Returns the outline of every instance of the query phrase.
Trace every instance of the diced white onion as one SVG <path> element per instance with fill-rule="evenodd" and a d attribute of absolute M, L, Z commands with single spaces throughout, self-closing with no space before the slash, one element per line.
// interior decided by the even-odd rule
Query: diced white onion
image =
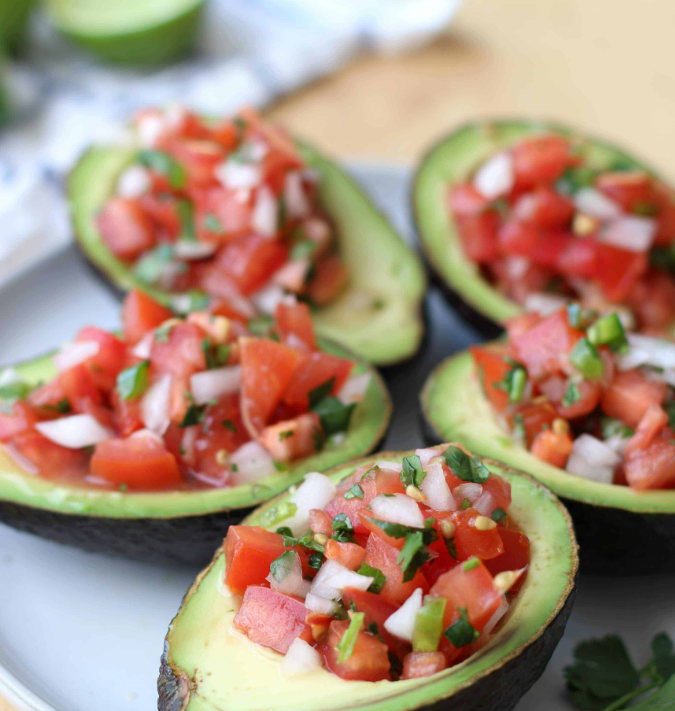
<path fill-rule="evenodd" d="M 623 458 L 627 445 L 629 441 L 630 437 L 624 437 L 618 434 L 604 440 L 604 444 L 620 457 Z"/>
<path fill-rule="evenodd" d="M 39 475 L 39 468 L 16 448 L 12 443 L 4 443 L 3 447 L 6 454 L 23 470 L 27 473 L 33 475 Z"/>
<path fill-rule="evenodd" d="M 251 295 L 250 299 L 259 311 L 266 314 L 274 314 L 279 303 L 283 302 L 286 294 L 284 290 L 277 284 L 271 283 Z"/>
<path fill-rule="evenodd" d="M 524 304 L 526 311 L 539 313 L 543 317 L 549 316 L 559 310 L 566 305 L 567 301 L 564 297 L 538 292 L 534 292 L 527 295 Z"/>
<path fill-rule="evenodd" d="M 530 261 L 526 258 L 521 256 L 508 256 L 505 260 L 505 265 L 506 271 L 510 279 L 516 281 L 521 279 L 527 272 L 531 265 Z"/>
<path fill-rule="evenodd" d="M 202 405 L 207 403 L 212 400 L 216 400 L 225 395 L 235 393 L 239 391 L 241 386 L 241 366 L 237 365 L 220 368 L 207 370 L 196 373 L 190 376 L 190 390 L 194 398 L 195 404 Z"/>
<path fill-rule="evenodd" d="M 485 625 L 482 632 L 482 635 L 489 635 L 509 609 L 509 604 L 505 596 L 502 596 L 502 600 L 500 605 L 492 616 Z"/>
<path fill-rule="evenodd" d="M 464 499 L 468 499 L 472 504 L 479 499 L 479 498 L 483 493 L 483 487 L 479 484 L 471 482 L 467 482 L 458 486 L 454 489 L 453 494 L 457 500 L 461 503 Z"/>
<path fill-rule="evenodd" d="M 656 236 L 657 224 L 655 220 L 651 218 L 629 215 L 613 220 L 601 231 L 600 237 L 603 242 L 625 250 L 641 253 L 649 250 Z"/>
<path fill-rule="evenodd" d="M 600 482 L 609 484 L 613 482 L 614 470 L 621 460 L 619 456 L 603 442 L 588 434 L 582 434 L 575 440 L 572 451 L 567 463 L 566 470 L 570 473 Z"/>
<path fill-rule="evenodd" d="M 287 213 L 291 219 L 297 219 L 305 217 L 310 212 L 310 206 L 303 188 L 301 172 L 292 171 L 286 174 L 284 189 L 284 196 Z"/>
<path fill-rule="evenodd" d="M 291 502 L 296 504 L 297 509 L 295 514 L 284 521 L 282 525 L 289 526 L 295 535 L 300 535 L 308 529 L 309 523 L 309 513 L 311 509 L 318 509 L 323 510 L 326 506 L 337 494 L 337 487 L 328 477 L 316 472 L 311 472 L 306 475 L 303 482 L 290 498 Z"/>
<path fill-rule="evenodd" d="M 182 260 L 199 260 L 209 257 L 215 253 L 217 246 L 215 243 L 193 240 L 178 240 L 173 245 L 175 257 Z"/>
<path fill-rule="evenodd" d="M 417 503 L 411 498 L 404 494 L 395 494 L 391 496 L 385 495 L 378 495 L 371 501 L 370 506 L 374 517 L 380 519 L 390 522 L 417 528 L 424 528 L 424 517 Z"/>
<path fill-rule="evenodd" d="M 655 367 L 667 369 L 675 368 L 675 344 L 666 340 L 637 334 L 630 333 L 626 335 L 629 345 L 628 353 L 619 355 L 616 360 L 620 370 L 628 370 L 643 365 L 649 365 Z"/>
<path fill-rule="evenodd" d="M 518 198 L 513 207 L 513 216 L 516 220 L 524 222 L 531 220 L 534 216 L 538 201 L 537 193 L 527 193 Z"/>
<path fill-rule="evenodd" d="M 675 368 L 670 368 L 668 369 L 664 369 L 660 375 L 662 380 L 675 388 Z"/>
<path fill-rule="evenodd" d="M 53 420 L 35 423 L 35 429 L 48 439 L 64 447 L 72 449 L 78 449 L 96 444 L 112 437 L 113 432 L 99 423 L 91 414 L 78 414 Z"/>
<path fill-rule="evenodd" d="M 514 179 L 513 158 L 509 153 L 501 152 L 491 158 L 482 165 L 477 171 L 474 177 L 473 182 L 474 187 L 486 198 L 492 200 L 508 193 L 512 188 L 514 184 Z"/>
<path fill-rule="evenodd" d="M 368 372 L 363 374 L 349 377 L 337 393 L 337 397 L 344 405 L 361 402 L 363 399 L 371 381 L 371 376 Z"/>
<path fill-rule="evenodd" d="M 164 434 L 171 423 L 170 414 L 172 379 L 170 374 L 165 374 L 148 388 L 141 400 L 140 408 L 141 410 L 141 418 L 146 428 L 160 435 Z"/>
<path fill-rule="evenodd" d="M 327 560 L 322 566 L 311 584 L 310 591 L 313 594 L 328 599 L 336 601 L 340 599 L 342 590 L 348 587 L 352 587 L 366 592 L 375 579 L 369 576 L 365 576 L 350 570 L 334 560 Z"/>
<path fill-rule="evenodd" d="M 310 610 L 319 614 L 332 615 L 336 612 L 338 606 L 337 602 L 322 597 L 311 592 L 307 594 L 305 601 L 305 607 Z"/>
<path fill-rule="evenodd" d="M 280 665 L 280 671 L 283 677 L 293 677 L 308 674 L 323 667 L 322 658 L 318 651 L 304 640 L 297 636 L 293 641 L 289 647 Z"/>
<path fill-rule="evenodd" d="M 150 358 L 153 344 L 155 339 L 155 335 L 154 331 L 150 331 L 143 336 L 134 347 L 131 352 L 134 356 L 143 360 L 146 360 Z"/>
<path fill-rule="evenodd" d="M 457 510 L 458 505 L 447 483 L 444 473 L 442 464 L 440 460 L 436 459 L 426 467 L 426 474 L 421 484 L 420 488 L 426 498 L 424 503 L 432 509 L 437 511 L 446 510 L 453 511 Z"/>
<path fill-rule="evenodd" d="M 444 450 L 442 446 L 441 447 L 435 446 L 437 447 L 425 448 L 416 449 L 415 453 L 420 459 L 423 469 L 436 457 L 440 456 Z"/>
<path fill-rule="evenodd" d="M 383 460 L 381 460 L 376 462 L 376 466 L 384 470 L 389 470 L 400 474 L 402 470 L 402 464 Z"/>
<path fill-rule="evenodd" d="M 140 165 L 136 164 L 130 166 L 120 174 L 117 184 L 117 194 L 122 197 L 132 199 L 139 198 L 149 190 L 151 186 L 151 180 L 150 175 L 147 169 Z"/>
<path fill-rule="evenodd" d="M 412 642 L 412 638 L 415 625 L 415 620 L 417 613 L 422 606 L 422 596 L 423 592 L 421 588 L 417 588 L 396 612 L 389 616 L 384 623 L 384 628 L 391 634 L 405 641 Z"/>
<path fill-rule="evenodd" d="M 575 206 L 577 210 L 592 217 L 604 220 L 608 220 L 619 217 L 622 213 L 621 207 L 615 202 L 596 189 L 589 187 L 584 187 L 575 194 L 574 199 Z"/>
<path fill-rule="evenodd" d="M 153 147 L 164 130 L 165 125 L 163 116 L 155 114 L 149 114 L 140 117 L 137 121 L 136 130 L 138 140 L 141 146 L 148 148 Z"/>
<path fill-rule="evenodd" d="M 77 341 L 64 344 L 59 351 L 53 357 L 53 363 L 59 372 L 64 372 L 86 361 L 90 358 L 98 354 L 101 345 L 95 341 Z"/>
<path fill-rule="evenodd" d="M 132 433 L 129 437 L 134 439 L 147 438 L 152 439 L 155 443 L 163 446 L 165 444 L 163 438 L 155 432 L 146 428 L 143 428 Z"/>
<path fill-rule="evenodd" d="M 259 166 L 230 159 L 228 159 L 214 168 L 214 176 L 223 186 L 232 189 L 240 189 L 249 190 L 257 186 L 260 182 L 262 178 L 262 173 Z"/>
<path fill-rule="evenodd" d="M 288 262 L 272 275 L 272 281 L 276 284 L 293 293 L 298 293 L 303 289 L 308 271 L 310 267 L 310 263 L 309 259 L 296 259 Z"/>
<path fill-rule="evenodd" d="M 272 238 L 276 236 L 278 225 L 278 202 L 272 190 L 267 185 L 262 185 L 257 191 L 251 222 L 254 231 L 258 234 L 268 238 Z"/>
<path fill-rule="evenodd" d="M 481 514 L 487 517 L 491 517 L 492 514 L 496 507 L 496 500 L 490 491 L 483 491 L 482 495 L 474 502 L 473 507 Z"/>
<path fill-rule="evenodd" d="M 309 591 L 311 583 L 303 578 L 301 560 L 296 552 L 293 557 L 293 562 L 290 569 L 282 580 L 278 581 L 271 572 L 266 579 L 270 584 L 270 587 L 274 590 L 282 593 L 299 597 L 304 599 Z"/>
<path fill-rule="evenodd" d="M 232 474 L 236 484 L 248 483 L 270 475 L 276 472 L 273 460 L 268 451 L 259 443 L 255 441 L 250 441 L 239 447 L 230 457 L 230 465 L 236 465 L 237 470 Z"/>

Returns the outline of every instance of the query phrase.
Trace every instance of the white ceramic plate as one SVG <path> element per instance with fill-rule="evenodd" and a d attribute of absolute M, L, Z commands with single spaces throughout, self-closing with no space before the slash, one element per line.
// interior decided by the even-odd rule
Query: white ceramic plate
<path fill-rule="evenodd" d="M 0 693 L 23 711 L 149 711 L 156 707 L 156 681 L 164 634 L 197 570 L 153 567 L 78 551 L 0 526 Z M 33 357 L 70 338 L 81 326 L 92 323 L 111 328 L 117 325 L 119 303 L 91 272 L 72 247 L 4 287 L 0 296 L 1 363 L 7 364 Z M 518 711 L 563 711 L 572 709 L 565 697 L 562 667 L 570 661 L 574 644 L 588 637 L 620 632 L 643 661 L 652 634 L 665 629 L 675 634 L 674 576 L 640 579 L 582 580 L 577 601 L 565 635 L 543 677 L 519 704 Z M 432 292 L 429 299 L 431 339 L 423 358 L 390 380 L 397 413 L 385 446 L 394 449 L 406 449 L 420 444 L 417 393 L 428 372 L 441 358 L 475 340 L 475 336 L 444 303 L 439 294 Z M 405 236 L 412 236 L 408 214 L 408 173 L 402 169 L 363 167 L 354 170 Z"/>

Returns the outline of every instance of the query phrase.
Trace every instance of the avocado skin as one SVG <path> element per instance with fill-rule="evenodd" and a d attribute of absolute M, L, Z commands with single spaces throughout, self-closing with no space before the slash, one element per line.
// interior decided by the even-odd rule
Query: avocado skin
<path fill-rule="evenodd" d="M 450 697 L 428 705 L 415 707 L 431 711 L 512 711 L 523 696 L 541 676 L 563 634 L 575 600 L 578 575 L 563 607 L 537 640 L 524 648 L 522 652 L 514 655 L 504 664 L 480 679 L 479 683 L 471 684 Z M 169 646 L 165 640 L 157 685 L 158 691 L 158 711 L 180 711 L 188 706 L 190 694 L 190 681 L 184 676 L 175 674 L 168 660 Z"/>

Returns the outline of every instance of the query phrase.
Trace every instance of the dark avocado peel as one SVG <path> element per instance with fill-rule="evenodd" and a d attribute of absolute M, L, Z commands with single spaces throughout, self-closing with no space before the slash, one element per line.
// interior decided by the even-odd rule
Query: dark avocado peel
<path fill-rule="evenodd" d="M 357 184 L 339 166 L 304 143 L 297 145 L 308 166 L 320 173 L 319 192 L 321 204 L 336 225 L 341 257 L 349 268 L 350 280 L 347 289 L 330 305 L 313 311 L 314 323 L 318 334 L 343 345 L 370 362 L 379 365 L 391 365 L 410 359 L 419 349 L 424 333 L 422 302 L 426 289 L 426 275 L 420 259 L 405 243 Z M 173 305 L 175 295 L 153 287 L 140 280 L 126 263 L 114 257 L 103 241 L 96 225 L 96 215 L 114 192 L 117 178 L 133 159 L 135 150 L 116 147 L 94 146 L 86 152 L 72 171 L 68 183 L 68 194 L 76 239 L 86 258 L 115 290 L 123 293 L 133 288 L 141 288 L 163 303 Z"/>
<path fill-rule="evenodd" d="M 447 196 L 451 185 L 465 181 L 479 165 L 496 152 L 506 149 L 522 139 L 543 134 L 556 134 L 578 141 L 579 150 L 590 169 L 607 170 L 619 165 L 625 168 L 641 169 L 656 177 L 655 172 L 622 150 L 603 141 L 581 135 L 570 128 L 551 123 L 522 120 L 492 120 L 467 124 L 447 135 L 431 148 L 422 159 L 413 181 L 412 196 L 412 207 L 419 243 L 437 281 L 448 300 L 469 323 L 487 338 L 492 338 L 501 333 L 504 322 L 522 312 L 524 308 L 503 295 L 483 277 L 478 266 L 465 256 L 459 235 L 448 205 Z"/>
<path fill-rule="evenodd" d="M 445 360 L 431 373 L 421 393 L 421 406 L 430 442 L 446 439 L 457 440 L 472 451 L 528 473 L 559 496 L 571 514 L 581 549 L 583 572 L 600 575 L 632 575 L 675 571 L 675 491 L 661 490 L 637 492 L 626 486 L 604 484 L 571 474 L 539 460 L 514 440 L 498 422 L 474 372 L 473 358 L 467 350 Z"/>
<path fill-rule="evenodd" d="M 371 373 L 371 381 L 363 400 L 355 409 L 343 441 L 338 444 L 330 438 L 321 452 L 292 464 L 289 468 L 252 483 L 229 488 L 158 492 L 131 492 L 70 485 L 25 473 L 0 445 L 0 521 L 24 531 L 90 551 L 102 552 L 154 563 L 167 562 L 202 566 L 211 559 L 214 547 L 225 535 L 229 526 L 240 521 L 253 507 L 285 490 L 309 472 L 326 470 L 376 449 L 384 438 L 391 416 L 392 406 L 386 387 L 376 370 L 358 359 L 353 373 Z M 49 380 L 56 373 L 50 355 L 16 366 L 17 373 L 30 384 Z M 319 344 L 323 350 L 344 357 L 353 357 L 343 348 L 320 338 Z"/>
<path fill-rule="evenodd" d="M 282 655 L 250 642 L 231 628 L 236 604 L 222 584 L 225 562 L 222 552 L 217 552 L 210 566 L 202 571 L 186 594 L 180 610 L 168 629 L 158 682 L 159 711 L 198 711 L 209 709 L 276 711 L 405 711 L 422 708 L 449 711 L 511 711 L 543 671 L 564 630 L 573 603 L 578 566 L 577 547 L 569 515 L 554 495 L 530 477 L 485 459 L 489 469 L 508 479 L 512 486 L 513 502 L 509 512 L 531 540 L 532 558 L 527 578 L 504 622 L 489 643 L 468 660 L 430 678 L 392 682 L 347 682 L 324 670 L 288 680 L 281 677 L 278 668 Z M 328 474 L 336 482 L 350 475 L 359 466 L 380 460 L 399 461 L 411 452 L 386 452 L 332 469 Z M 255 526 L 264 512 L 284 500 L 281 496 L 257 509 L 243 522 Z"/>

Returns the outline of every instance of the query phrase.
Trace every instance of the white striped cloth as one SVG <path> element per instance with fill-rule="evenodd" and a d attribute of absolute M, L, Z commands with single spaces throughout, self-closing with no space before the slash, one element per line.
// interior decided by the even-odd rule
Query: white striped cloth
<path fill-rule="evenodd" d="M 0 134 L 0 284 L 67 243 L 71 235 L 61 188 L 62 178 L 88 144 L 111 137 L 133 111 L 145 105 L 164 104 L 177 100 L 204 112 L 228 114 L 244 103 L 260 106 L 310 81 L 335 71 L 360 52 L 391 53 L 405 51 L 430 39 L 446 27 L 462 0 L 212 0 L 206 8 L 205 29 L 197 57 L 157 71 L 133 71 L 105 66 L 72 49 L 38 18 L 34 25 L 27 63 L 10 68 L 9 80 L 17 104 L 23 108 L 14 124 Z"/>

